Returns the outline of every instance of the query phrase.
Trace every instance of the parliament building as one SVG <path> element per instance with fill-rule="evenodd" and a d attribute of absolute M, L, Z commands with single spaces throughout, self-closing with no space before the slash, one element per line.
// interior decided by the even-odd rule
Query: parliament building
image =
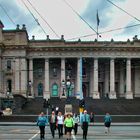
<path fill-rule="evenodd" d="M 132 99 L 140 97 L 140 41 L 136 36 L 131 42 L 129 39 L 126 41 L 114 41 L 113 39 L 110 41 L 97 41 L 96 39 L 92 41 L 81 41 L 80 39 L 76 41 L 65 41 L 63 34 L 60 39 L 53 39 L 49 38 L 49 34 L 44 40 L 36 40 L 34 35 L 31 40 L 28 37 L 28 33 L 24 24 L 21 28 L 17 25 L 16 29 L 4 30 L 2 25 L 0 31 L 0 98 L 7 98 L 7 96 L 13 96 L 18 94 L 27 98 L 32 98 L 41 97 L 45 99 L 49 99 L 55 97 L 66 98 L 67 96 L 79 98 L 83 95 L 83 98 L 87 97 L 91 97 L 94 99 L 108 98 L 113 99 L 123 98 L 128 99 Z"/>

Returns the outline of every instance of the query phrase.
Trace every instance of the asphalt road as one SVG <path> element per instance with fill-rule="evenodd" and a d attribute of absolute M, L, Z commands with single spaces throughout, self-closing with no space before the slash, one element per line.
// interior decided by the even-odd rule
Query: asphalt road
<path fill-rule="evenodd" d="M 109 134 L 105 134 L 105 130 L 104 126 L 90 126 L 89 128 L 88 135 L 87 139 L 90 140 L 140 140 L 140 126 L 113 126 L 111 127 L 111 131 Z M 0 126 L 0 140 L 39 140 L 39 130 L 37 126 Z M 82 131 L 80 127 L 79 128 L 78 133 L 75 137 L 75 135 L 72 135 L 72 139 L 75 140 L 82 140 Z M 45 140 L 51 140 L 53 139 L 50 132 L 49 125 L 48 127 L 47 125 L 46 130 Z M 60 140 L 58 137 L 58 132 L 56 129 L 56 134 L 54 139 L 56 140 Z M 66 140 L 65 134 L 62 139 Z"/>

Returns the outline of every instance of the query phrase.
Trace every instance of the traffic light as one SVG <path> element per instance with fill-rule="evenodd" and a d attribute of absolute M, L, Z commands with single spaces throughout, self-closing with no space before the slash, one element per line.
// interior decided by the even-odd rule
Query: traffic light
<path fill-rule="evenodd" d="M 80 108 L 84 108 L 85 106 L 85 100 L 83 99 L 81 100 L 79 100 L 79 106 Z"/>

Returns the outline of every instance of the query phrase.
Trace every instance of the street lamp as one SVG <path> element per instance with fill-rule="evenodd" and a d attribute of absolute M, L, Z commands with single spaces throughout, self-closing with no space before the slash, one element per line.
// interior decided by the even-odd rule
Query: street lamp
<path fill-rule="evenodd" d="M 71 82 L 70 79 L 67 79 L 66 84 L 67 92 L 67 96 L 69 99 L 69 94 L 71 86 Z"/>
<path fill-rule="evenodd" d="M 62 80 L 62 87 L 63 89 L 62 96 L 65 96 L 65 89 L 66 87 L 67 94 L 67 98 L 71 97 L 70 96 L 70 90 L 73 90 L 74 88 L 74 83 L 70 81 L 69 77 L 65 83 L 65 80 Z"/>
<path fill-rule="evenodd" d="M 63 78 L 62 83 L 62 90 L 63 88 L 62 96 L 65 96 L 65 92 L 64 94 L 65 90 L 65 82 Z"/>

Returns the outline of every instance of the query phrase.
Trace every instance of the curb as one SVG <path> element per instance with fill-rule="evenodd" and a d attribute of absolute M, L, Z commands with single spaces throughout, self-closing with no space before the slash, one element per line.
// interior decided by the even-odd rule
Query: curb
<path fill-rule="evenodd" d="M 34 122 L 0 122 L 0 126 L 36 126 L 36 123 Z M 112 123 L 111 126 L 140 126 L 140 122 L 134 122 L 136 123 L 131 122 L 133 123 L 129 122 L 131 123 Z M 95 123 L 93 124 L 89 124 L 89 126 L 104 126 L 104 123 Z"/>

